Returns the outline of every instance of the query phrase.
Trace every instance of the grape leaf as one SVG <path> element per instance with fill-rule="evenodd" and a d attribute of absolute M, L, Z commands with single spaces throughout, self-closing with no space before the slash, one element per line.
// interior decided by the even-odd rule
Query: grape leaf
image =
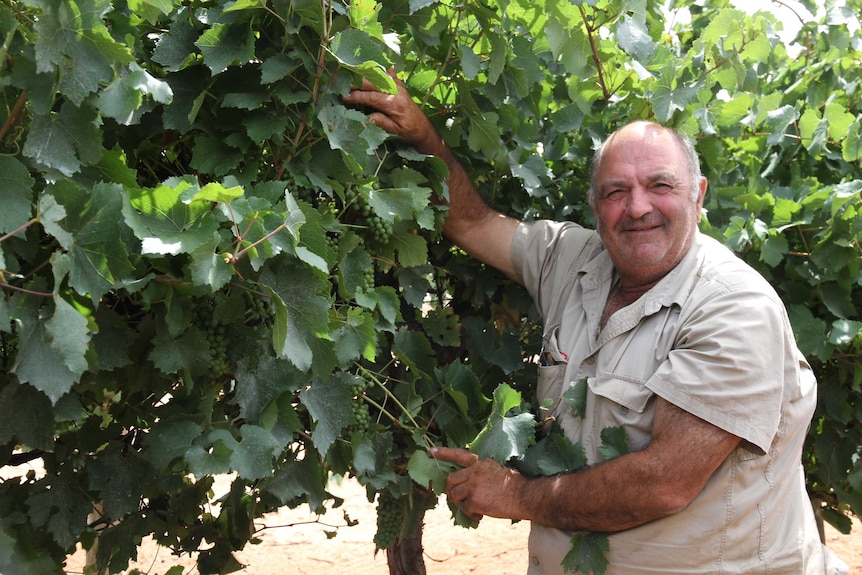
<path fill-rule="evenodd" d="M 312 348 L 317 345 L 318 338 L 328 338 L 328 333 L 319 331 L 322 326 L 328 326 L 329 320 L 328 312 L 330 305 L 328 292 L 332 289 L 329 283 L 307 267 L 299 265 L 293 261 L 281 260 L 280 264 L 269 267 L 261 275 L 261 283 L 272 291 L 276 313 L 275 322 L 272 332 L 273 345 L 279 357 L 286 357 L 300 370 L 305 371 L 311 367 L 313 358 Z"/>
<path fill-rule="evenodd" d="M 209 213 L 209 206 L 202 202 L 182 202 L 182 195 L 191 191 L 197 191 L 197 183 L 190 179 L 171 179 L 152 189 L 133 190 L 129 194 L 129 202 L 123 205 L 123 213 L 126 222 L 142 242 L 142 253 L 174 255 L 181 253 L 190 253 L 212 238 L 217 229 L 217 224 L 212 218 L 206 217 Z"/>
<path fill-rule="evenodd" d="M 511 416 L 505 415 L 511 410 L 521 405 L 521 394 L 513 389 L 507 384 L 501 384 L 495 389 L 492 403 L 491 412 L 487 423 L 468 448 L 482 459 L 489 458 L 503 465 L 513 458 L 521 458 L 535 438 L 535 419 L 532 413 L 523 413 Z"/>
<path fill-rule="evenodd" d="M 426 489 L 432 489 L 436 495 L 441 495 L 444 491 L 448 474 L 458 469 L 455 464 L 445 461 L 436 459 L 428 455 L 426 452 L 417 450 L 413 452 L 407 464 L 408 473 L 413 480 Z"/>
<path fill-rule="evenodd" d="M 217 75 L 232 65 L 240 65 L 250 62 L 254 57 L 254 31 L 247 21 L 245 24 L 240 23 L 230 24 L 216 23 L 202 34 L 195 44 L 200 50 L 204 58 L 204 62 L 210 69 L 213 75 Z"/>
<path fill-rule="evenodd" d="M 30 219 L 33 209 L 33 187 L 35 182 L 24 165 L 18 159 L 0 154 L 0 195 L 3 199 L 3 210 L 0 210 L 0 235 L 4 235 L 13 231 L 24 225 Z"/>
<path fill-rule="evenodd" d="M 587 462 L 585 451 L 580 444 L 573 444 L 562 432 L 553 432 L 527 449 L 522 461 L 518 463 L 518 468 L 527 475 L 536 476 L 547 476 L 576 471 L 586 466 Z"/>
<path fill-rule="evenodd" d="M 59 545 L 64 548 L 74 545 L 82 531 L 86 528 L 87 517 L 92 509 L 92 504 L 89 497 L 81 488 L 71 481 L 56 477 L 50 477 L 40 481 L 37 485 L 39 490 L 28 498 L 26 503 L 33 526 L 45 526 Z"/>
<path fill-rule="evenodd" d="M 101 134 L 96 126 L 97 113 L 89 107 L 76 108 L 71 102 L 65 102 L 58 112 L 48 115 L 38 115 L 34 117 L 23 149 L 23 154 L 49 170 L 55 170 L 64 176 L 70 176 L 80 171 L 83 164 L 96 163 L 102 155 Z"/>
<path fill-rule="evenodd" d="M 128 513 L 138 512 L 140 505 L 140 496 L 154 471 L 151 465 L 133 453 L 123 456 L 117 449 L 100 453 L 99 457 L 94 458 L 88 468 L 89 488 L 98 493 L 106 515 L 110 519 L 121 519 Z"/>
<path fill-rule="evenodd" d="M 343 365 L 347 365 L 354 360 L 362 358 L 373 362 L 376 354 L 376 335 L 373 316 L 360 308 L 350 308 L 346 317 L 341 318 L 342 326 L 332 334 L 335 344 L 334 349 L 339 362 Z"/>
<path fill-rule="evenodd" d="M 564 572 L 600 575 L 604 574 L 609 564 L 605 556 L 609 549 L 609 540 L 607 535 L 599 533 L 575 532 L 571 539 L 572 547 L 563 560 L 562 564 Z"/>
<path fill-rule="evenodd" d="M 50 337 L 51 345 L 62 358 L 65 365 L 77 380 L 89 366 L 85 356 L 89 348 L 90 336 L 87 320 L 71 305 L 59 296 L 54 296 L 55 309 L 53 314 L 45 323 L 45 332 Z"/>
<path fill-rule="evenodd" d="M 64 357 L 52 346 L 52 339 L 45 324 L 45 318 L 41 317 L 39 308 L 27 307 L 18 299 L 9 308 L 17 322 L 19 331 L 18 352 L 11 372 L 16 374 L 20 383 L 29 383 L 42 392 L 54 403 L 73 386 L 78 377 L 67 366 Z"/>
<path fill-rule="evenodd" d="M 198 424 L 190 418 L 175 418 L 158 421 L 146 436 L 142 456 L 149 461 L 158 469 L 166 469 L 176 459 L 183 456 L 196 438 L 200 436 L 203 429 Z"/>
<path fill-rule="evenodd" d="M 369 121 L 366 115 L 359 111 L 349 109 L 339 104 L 327 101 L 319 108 L 318 117 L 332 149 L 340 149 L 350 156 L 363 157 L 374 152 L 383 141 L 388 137 L 387 133 Z"/>
<path fill-rule="evenodd" d="M 0 444 L 6 444 L 14 439 L 16 444 L 35 449 L 48 450 L 52 449 L 54 441 L 52 429 L 43 423 L 54 418 L 51 406 L 51 402 L 46 396 L 31 385 L 23 385 L 10 382 L 4 385 L 0 393 Z"/>
<path fill-rule="evenodd" d="M 570 385 L 563 395 L 563 399 L 580 418 L 585 418 L 587 391 L 588 386 L 586 377 Z"/>
<path fill-rule="evenodd" d="M 240 415 L 243 419 L 256 423 L 265 407 L 283 393 L 296 391 L 304 385 L 305 377 L 288 361 L 276 358 L 269 354 L 263 353 L 256 357 L 252 356 L 244 356 L 238 362 L 235 372 L 236 383 L 234 400 L 240 408 Z"/>
<path fill-rule="evenodd" d="M 606 461 L 620 456 L 629 453 L 628 436 L 626 432 L 625 427 L 621 425 L 617 427 L 606 427 L 601 432 L 602 445 L 598 449 L 599 453 L 603 456 Z"/>
<path fill-rule="evenodd" d="M 348 387 L 340 378 L 330 377 L 325 379 L 315 378 L 310 386 L 300 392 L 300 400 L 307 408 L 316 424 L 313 435 L 314 445 L 324 456 L 342 429 L 353 422 L 352 407 L 352 398 Z"/>

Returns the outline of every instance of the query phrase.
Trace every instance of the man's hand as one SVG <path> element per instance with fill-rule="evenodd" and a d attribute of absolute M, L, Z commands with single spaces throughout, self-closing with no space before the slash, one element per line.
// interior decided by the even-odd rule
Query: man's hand
<path fill-rule="evenodd" d="M 398 91 L 396 95 L 379 92 L 368 80 L 363 80 L 362 88 L 356 88 L 342 98 L 345 103 L 364 106 L 377 111 L 369 113 L 369 119 L 385 131 L 402 138 L 422 153 L 440 156 L 443 144 L 440 136 L 426 115 L 412 99 L 405 86 L 395 75 L 394 70 L 389 70 L 390 74 L 395 81 Z"/>
<path fill-rule="evenodd" d="M 440 447 L 432 449 L 430 454 L 435 458 L 454 463 L 464 468 L 447 475 L 446 492 L 449 501 L 458 506 L 463 513 L 472 520 L 479 521 L 484 515 L 515 520 L 528 518 L 521 497 L 521 488 L 527 480 L 514 470 L 504 467 L 489 459 L 480 459 L 474 454 L 466 450 Z"/>

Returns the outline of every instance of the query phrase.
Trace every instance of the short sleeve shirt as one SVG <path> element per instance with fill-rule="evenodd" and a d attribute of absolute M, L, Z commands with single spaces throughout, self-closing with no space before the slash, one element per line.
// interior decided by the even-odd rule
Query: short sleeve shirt
<path fill-rule="evenodd" d="M 699 233 L 682 261 L 640 299 L 613 314 L 602 329 L 598 323 L 616 277 L 612 262 L 597 233 L 571 223 L 539 221 L 518 226 L 511 255 L 516 270 L 543 315 L 545 365 L 539 368 L 538 394 L 571 441 L 582 444 L 590 464 L 600 463 L 601 430 L 624 425 L 633 452 L 649 446 L 656 396 L 742 439 L 741 444 L 713 475 L 702 492 L 684 511 L 610 536 L 608 575 L 660 573 L 717 574 L 779 573 L 812 575 L 824 573 L 822 552 L 801 465 L 802 447 L 816 401 L 816 384 L 811 369 L 796 346 L 784 306 L 771 286 L 756 272 L 719 243 Z M 571 534 L 534 523 L 530 535 L 531 574 L 562 574 L 561 561 L 570 548 Z M 580 417 L 562 397 L 575 385 L 586 385 L 586 406 Z"/>

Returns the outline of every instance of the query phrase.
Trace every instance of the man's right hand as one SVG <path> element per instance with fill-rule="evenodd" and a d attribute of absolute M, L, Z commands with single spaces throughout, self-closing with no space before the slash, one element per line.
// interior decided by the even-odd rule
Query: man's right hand
<path fill-rule="evenodd" d="M 342 98 L 345 103 L 363 106 L 376 110 L 369 114 L 369 120 L 384 130 L 403 139 L 421 153 L 440 156 L 444 153 L 445 146 L 440 136 L 426 115 L 412 99 L 404 84 L 396 76 L 394 70 L 389 70 L 390 74 L 395 81 L 398 94 L 389 94 L 378 91 L 368 80 L 364 78 L 362 87 L 352 89 L 350 93 Z"/>

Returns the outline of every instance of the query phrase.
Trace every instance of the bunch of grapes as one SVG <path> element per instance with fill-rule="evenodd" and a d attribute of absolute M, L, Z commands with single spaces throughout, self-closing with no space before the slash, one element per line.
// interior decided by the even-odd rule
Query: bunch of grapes
<path fill-rule="evenodd" d="M 401 502 L 388 490 L 379 492 L 377 507 L 377 530 L 373 540 L 378 549 L 386 549 L 393 546 L 397 541 L 400 534 L 403 517 L 403 512 Z"/>
<path fill-rule="evenodd" d="M 209 368 L 209 376 L 213 379 L 218 379 L 228 371 L 227 351 L 226 328 L 224 325 L 220 325 L 217 320 L 212 317 L 212 310 L 205 307 L 201 307 L 197 309 L 197 323 L 203 327 L 206 333 L 206 340 L 209 346 L 209 354 L 211 361 Z"/>
<path fill-rule="evenodd" d="M 354 187 L 350 187 L 345 192 L 345 199 L 348 204 L 352 204 L 358 215 L 356 222 L 359 226 L 364 226 L 369 232 L 367 239 L 378 245 L 384 245 L 388 243 L 393 233 L 393 228 L 392 223 L 386 221 L 378 215 L 374 214 L 364 195 L 357 191 Z"/>
<path fill-rule="evenodd" d="M 368 404 L 363 400 L 363 392 L 365 388 L 365 384 L 363 380 L 357 379 L 355 383 L 351 386 L 351 394 L 353 399 L 352 404 L 352 408 L 354 423 L 352 427 L 355 431 L 362 432 L 366 432 L 369 428 L 371 422 L 371 418 Z"/>

